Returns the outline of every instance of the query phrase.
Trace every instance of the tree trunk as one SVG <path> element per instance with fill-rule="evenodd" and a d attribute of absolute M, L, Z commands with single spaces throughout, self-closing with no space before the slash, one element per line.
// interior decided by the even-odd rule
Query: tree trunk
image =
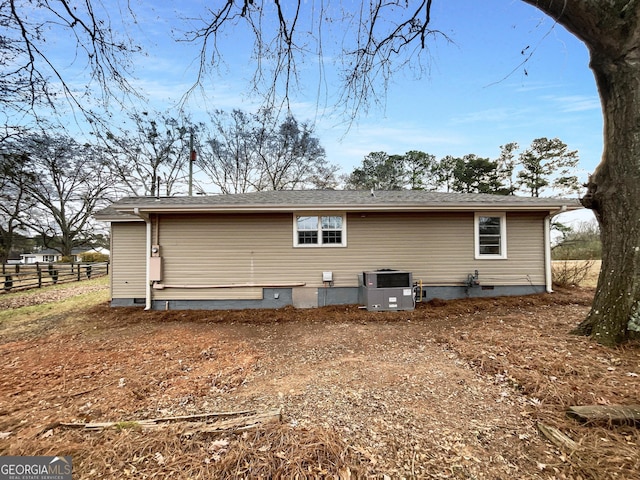
<path fill-rule="evenodd" d="M 602 162 L 589 180 L 588 191 L 582 201 L 585 206 L 594 210 L 600 226 L 602 243 L 602 267 L 592 308 L 587 318 L 577 327 L 576 332 L 590 336 L 600 343 L 610 345 L 621 343 L 640 330 L 640 66 L 638 51 L 634 49 L 619 57 L 600 56 L 592 51 L 591 66 L 595 74 L 602 102 L 604 117 L 604 149 Z"/>
<path fill-rule="evenodd" d="M 604 148 L 602 161 L 589 179 L 588 190 L 581 202 L 588 208 L 593 209 L 600 226 L 602 245 L 602 267 L 592 308 L 587 318 L 574 331 L 590 336 L 600 343 L 607 345 L 620 344 L 640 331 L 640 47 L 640 0 L 523 0 L 549 15 L 583 41 L 590 50 L 591 68 L 594 72 L 602 104 L 604 119 Z"/>

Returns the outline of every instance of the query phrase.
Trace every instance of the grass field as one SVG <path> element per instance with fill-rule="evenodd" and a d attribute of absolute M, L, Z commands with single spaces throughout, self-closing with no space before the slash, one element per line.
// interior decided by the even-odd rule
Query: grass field
<path fill-rule="evenodd" d="M 103 303 L 109 299 L 109 277 L 105 276 L 96 279 L 50 286 L 39 289 L 0 294 L 0 332 L 9 331 L 27 333 L 38 330 L 43 325 L 51 325 L 73 318 L 73 312 Z"/>

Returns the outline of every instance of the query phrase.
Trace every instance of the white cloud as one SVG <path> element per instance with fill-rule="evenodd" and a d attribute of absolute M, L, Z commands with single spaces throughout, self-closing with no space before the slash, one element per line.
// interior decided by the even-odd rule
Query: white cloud
<path fill-rule="evenodd" d="M 601 107 L 600 99 L 596 96 L 576 95 L 555 96 L 550 95 L 548 96 L 542 96 L 543 99 L 554 103 L 559 107 L 560 111 L 565 113 L 589 111 L 594 110 L 599 110 Z"/>
<path fill-rule="evenodd" d="M 341 136 L 336 135 L 336 127 L 325 129 L 321 124 L 316 131 L 327 153 L 327 158 L 330 162 L 340 164 L 347 173 L 360 164 L 363 158 L 371 152 L 381 151 L 391 154 L 403 154 L 411 150 L 418 150 L 433 154 L 439 157 L 448 153 L 453 146 L 467 143 L 465 137 L 456 132 L 444 130 L 434 130 L 415 124 L 405 124 L 399 125 L 395 122 L 389 122 L 389 125 L 379 124 L 359 124 Z"/>
<path fill-rule="evenodd" d="M 480 123 L 485 125 L 491 123 L 495 124 L 500 123 L 509 123 L 512 125 L 515 120 L 521 121 L 525 119 L 529 119 L 534 110 L 531 106 L 526 108 L 500 107 L 488 108 L 483 110 L 473 111 L 453 116 L 450 121 L 454 124 L 467 124 Z"/>

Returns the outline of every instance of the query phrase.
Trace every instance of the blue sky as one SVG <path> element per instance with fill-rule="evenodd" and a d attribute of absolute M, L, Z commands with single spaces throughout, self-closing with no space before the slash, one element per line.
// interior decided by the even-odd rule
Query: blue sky
<path fill-rule="evenodd" d="M 602 149 L 602 119 L 599 100 L 586 48 L 581 42 L 534 8 L 516 0 L 434 0 L 431 26 L 448 35 L 454 44 L 440 39 L 430 44 L 427 72 L 417 80 L 414 71 L 406 70 L 393 77 L 381 106 L 374 105 L 348 128 L 345 117 L 333 105 L 339 84 L 326 83 L 330 98 L 317 98 L 319 79 L 313 58 L 300 69 L 302 91 L 293 95 L 292 112 L 298 119 L 316 121 L 316 131 L 327 151 L 329 160 L 340 164 L 349 172 L 369 152 L 403 153 L 414 148 L 440 157 L 448 154 L 459 156 L 469 153 L 496 158 L 501 144 L 516 141 L 523 147 L 538 137 L 558 137 L 580 153 L 582 174 L 592 171 L 599 160 Z M 197 51 L 192 44 L 175 44 L 167 34 L 176 15 L 174 8 L 156 9 L 139 28 L 150 55 L 135 69 L 139 84 L 159 109 L 172 108 L 194 78 Z M 229 109 L 238 108 L 253 110 L 260 100 L 249 95 L 249 81 L 255 62 L 249 56 L 248 36 L 230 33 L 231 41 L 221 47 L 225 62 L 219 77 L 212 76 L 205 83 L 206 99 L 195 96 L 188 107 L 195 116 L 202 107 Z M 180 3 L 183 15 L 200 11 L 204 2 L 188 0 Z M 532 52 L 527 64 L 520 64 Z"/>
<path fill-rule="evenodd" d="M 602 151 L 602 116 L 594 78 L 588 67 L 589 58 L 586 46 L 536 9 L 519 0 L 433 0 L 431 27 L 447 35 L 452 42 L 440 38 L 430 42 L 423 73 L 418 79 L 416 70 L 406 69 L 393 77 L 380 104 L 373 104 L 351 123 L 335 105 L 339 84 L 332 68 L 330 40 L 325 51 L 324 77 L 320 79 L 318 63 L 313 56 L 300 66 L 300 90 L 292 95 L 292 113 L 300 120 L 311 120 L 330 161 L 338 164 L 348 174 L 368 153 L 376 151 L 399 154 L 412 150 L 421 150 L 441 157 L 445 155 L 461 156 L 470 153 L 496 159 L 503 144 L 516 141 L 523 150 L 537 137 L 558 137 L 581 155 L 579 176 L 583 181 L 599 162 Z M 135 61 L 135 83 L 149 98 L 150 105 L 161 111 L 172 110 L 194 80 L 197 64 L 197 48 L 187 43 L 176 43 L 171 36 L 188 27 L 175 21 L 177 16 L 194 17 L 201 14 L 205 5 L 217 3 L 200 0 L 184 0 L 178 4 L 141 1 L 131 4 L 144 12 L 138 15 L 138 25 L 129 27 L 131 33 L 146 49 L 148 55 Z M 218 73 L 207 77 L 203 85 L 206 95 L 195 94 L 185 106 L 195 119 L 201 118 L 207 108 L 255 110 L 261 100 L 249 93 L 249 81 L 256 65 L 251 53 L 250 36 L 240 30 L 231 30 L 220 46 L 224 61 Z M 344 0 L 342 4 L 348 9 L 358 7 L 361 2 Z"/>

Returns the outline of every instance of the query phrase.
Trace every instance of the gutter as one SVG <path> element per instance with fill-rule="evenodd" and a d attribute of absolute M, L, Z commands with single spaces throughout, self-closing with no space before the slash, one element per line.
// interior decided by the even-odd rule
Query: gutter
<path fill-rule="evenodd" d="M 116 210 L 122 214 L 132 214 L 140 216 L 137 212 L 152 213 L 171 213 L 175 214 L 194 213 L 280 213 L 303 212 L 393 212 L 397 211 L 406 212 L 443 212 L 454 211 L 465 212 L 482 210 L 483 211 L 546 211 L 558 205 L 504 204 L 469 203 L 454 205 L 432 204 L 424 204 L 420 205 L 410 204 L 377 205 L 363 204 L 334 205 L 324 204 L 296 205 L 225 205 L 171 206 L 167 205 L 159 206 L 142 205 L 138 207 L 120 207 Z M 563 205 L 562 208 L 569 209 L 568 205 Z"/>
<path fill-rule="evenodd" d="M 553 293 L 552 282 L 552 271 L 551 248 L 551 240 L 550 236 L 551 228 L 551 219 L 557 215 L 565 212 L 568 210 L 567 205 L 563 205 L 560 209 L 551 212 L 544 218 L 544 237 L 545 247 L 544 251 L 545 255 L 545 275 L 546 293 Z"/>
<path fill-rule="evenodd" d="M 149 214 L 145 214 L 141 213 L 139 208 L 135 206 L 133 213 L 144 221 L 146 225 L 146 243 L 145 247 L 146 251 L 145 296 L 145 310 L 151 310 L 152 306 L 152 287 L 150 279 L 150 256 L 152 241 L 152 226 Z"/>

